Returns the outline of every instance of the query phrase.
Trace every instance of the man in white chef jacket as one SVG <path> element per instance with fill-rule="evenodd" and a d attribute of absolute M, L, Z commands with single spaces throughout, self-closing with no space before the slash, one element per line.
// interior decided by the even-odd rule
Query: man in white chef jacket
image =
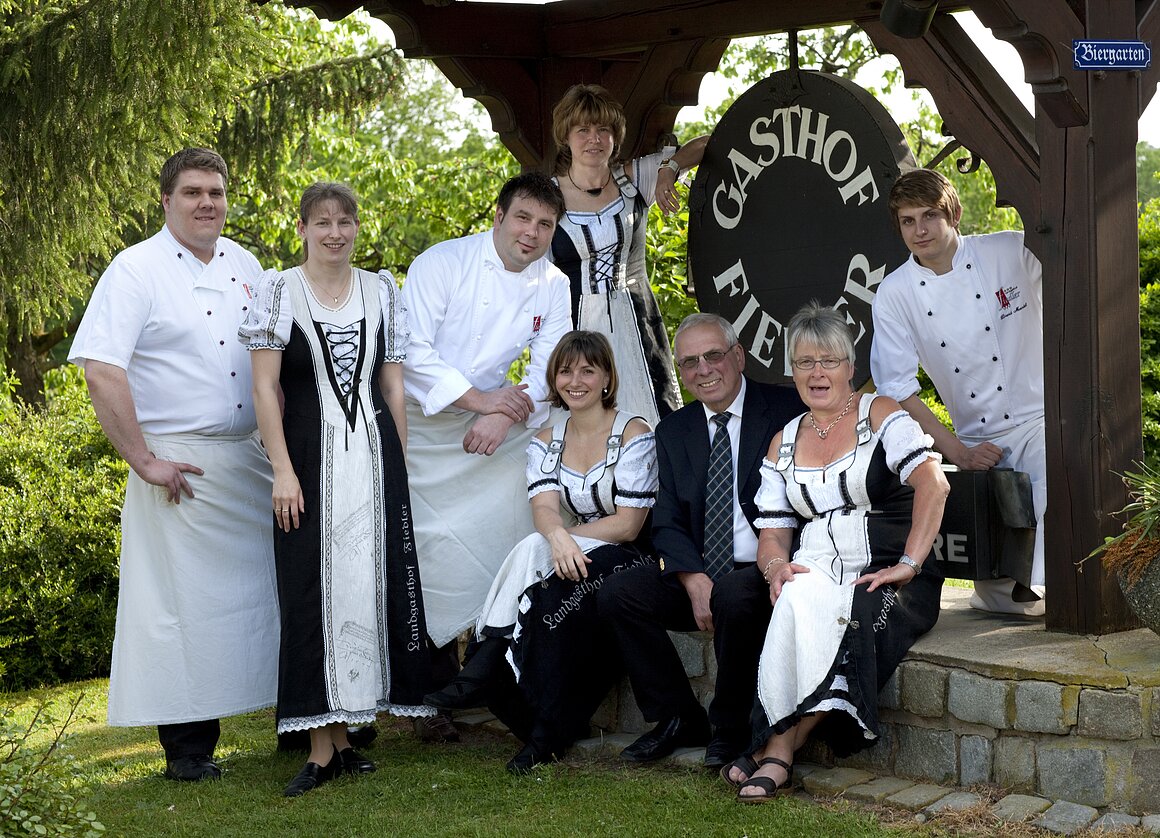
<path fill-rule="evenodd" d="M 1043 614 L 1044 572 L 1042 520 L 1047 501 L 1043 387 L 1042 274 L 1040 262 L 1024 246 L 1023 233 L 1012 231 L 966 237 L 958 232 L 962 208 L 955 188 L 942 174 L 922 168 L 903 173 L 892 187 L 888 206 L 912 258 L 886 277 L 879 287 L 873 307 L 874 335 L 870 367 L 877 391 L 898 400 L 933 439 L 947 461 L 973 471 L 1005 466 L 1027 473 L 1031 479 L 1037 525 L 1032 571 L 1028 579 L 977 580 L 970 605 L 981 610 L 1030 615 Z M 919 398 L 918 367 L 924 368 L 949 412 L 955 431 L 947 430 Z"/>
<path fill-rule="evenodd" d="M 408 270 L 402 293 L 412 331 L 404 372 L 408 426 L 408 469 L 428 631 L 434 647 L 446 647 L 476 620 L 498 568 L 513 546 L 533 531 L 525 474 L 527 443 L 547 417 L 545 372 L 549 355 L 562 335 L 571 329 L 571 302 L 568 278 L 545 257 L 565 205 L 558 186 L 539 173 L 525 173 L 511 179 L 501 188 L 492 230 L 438 244 L 420 255 Z M 530 353 L 521 384 L 513 385 L 506 380 L 510 366 L 526 352 Z M 437 684 L 454 673 L 441 670 L 437 656 L 434 677 Z M 445 723 L 445 733 L 431 738 L 453 739 L 453 729 Z"/>
<path fill-rule="evenodd" d="M 160 190 L 165 223 L 160 233 L 117 254 L 98 282 L 72 345 L 69 360 L 83 368 L 95 412 L 107 436 L 130 467 L 123 510 L 119 593 L 108 702 L 108 723 L 115 726 L 157 725 L 170 780 L 218 780 L 221 771 L 212 756 L 220 733 L 219 718 L 274 705 L 276 698 L 279 622 L 272 544 L 272 473 L 257 435 L 249 357 L 235 336 L 250 303 L 250 286 L 262 269 L 252 254 L 221 235 L 226 215 L 227 165 L 210 149 L 189 148 L 172 156 L 161 169 Z"/>

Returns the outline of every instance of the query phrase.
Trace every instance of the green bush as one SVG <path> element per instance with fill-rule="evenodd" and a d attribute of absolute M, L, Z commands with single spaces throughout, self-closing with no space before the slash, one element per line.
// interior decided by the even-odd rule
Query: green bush
<path fill-rule="evenodd" d="M 71 367 L 51 373 L 45 409 L 35 410 L 13 403 L 7 381 L 0 379 L 0 662 L 0 689 L 11 691 L 108 674 L 118 589 L 119 514 L 127 468 L 102 432 L 92 410 L 81 374 Z"/>
<path fill-rule="evenodd" d="M 104 826 L 96 820 L 96 815 L 79 802 L 85 791 L 84 785 L 78 779 L 73 757 L 65 752 L 67 729 L 74 719 L 83 694 L 72 703 L 65 720 L 58 722 L 44 705 L 39 706 L 28 725 L 19 725 L 14 718 L 14 710 L 8 707 L 0 717 L 0 836 L 79 836 L 95 838 L 104 832 Z"/>
<path fill-rule="evenodd" d="M 1142 290 L 1140 298 L 1141 368 L 1143 444 L 1146 462 L 1160 463 L 1160 282 L 1152 282 Z"/>

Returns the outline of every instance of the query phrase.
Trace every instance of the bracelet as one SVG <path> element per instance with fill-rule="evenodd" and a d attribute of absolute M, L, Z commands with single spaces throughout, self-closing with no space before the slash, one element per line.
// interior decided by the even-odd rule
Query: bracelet
<path fill-rule="evenodd" d="M 770 568 L 774 563 L 789 564 L 786 559 L 778 557 L 773 557 L 768 560 L 761 572 L 763 577 L 768 584 L 770 581 L 768 574 Z"/>
<path fill-rule="evenodd" d="M 675 175 L 679 177 L 681 170 L 680 164 L 671 157 L 665 157 L 660 164 L 657 170 L 667 168 L 673 171 Z"/>
<path fill-rule="evenodd" d="M 904 553 L 898 561 L 898 564 L 906 565 L 912 569 L 917 577 L 922 571 L 922 565 Z"/>

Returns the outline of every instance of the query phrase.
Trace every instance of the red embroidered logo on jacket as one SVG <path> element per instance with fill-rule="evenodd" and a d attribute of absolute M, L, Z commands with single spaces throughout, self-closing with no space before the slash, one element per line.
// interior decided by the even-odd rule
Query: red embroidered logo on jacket
<path fill-rule="evenodd" d="M 1004 289 L 1001 288 L 994 293 L 1000 304 L 1001 308 L 1005 309 L 1010 307 L 1010 302 Z"/>
<path fill-rule="evenodd" d="M 535 315 L 533 318 L 532 330 L 533 334 L 537 333 L 541 330 L 542 322 L 542 315 Z"/>

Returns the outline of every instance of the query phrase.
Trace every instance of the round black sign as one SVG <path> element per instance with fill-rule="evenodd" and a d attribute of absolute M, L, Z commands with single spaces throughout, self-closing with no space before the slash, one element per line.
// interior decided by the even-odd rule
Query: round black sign
<path fill-rule="evenodd" d="M 766 78 L 741 95 L 720 121 L 706 149 L 690 195 L 689 258 L 690 273 L 700 309 L 720 314 L 732 322 L 747 353 L 746 373 L 757 380 L 776 383 L 791 379 L 783 326 L 803 304 L 814 298 L 843 312 L 855 331 L 857 355 L 855 384 L 861 386 L 869 376 L 872 301 L 879 282 L 909 256 L 888 215 L 888 193 L 900 171 L 916 166 L 904 137 L 885 109 L 865 90 L 844 79 L 825 73 L 783 71 Z"/>

